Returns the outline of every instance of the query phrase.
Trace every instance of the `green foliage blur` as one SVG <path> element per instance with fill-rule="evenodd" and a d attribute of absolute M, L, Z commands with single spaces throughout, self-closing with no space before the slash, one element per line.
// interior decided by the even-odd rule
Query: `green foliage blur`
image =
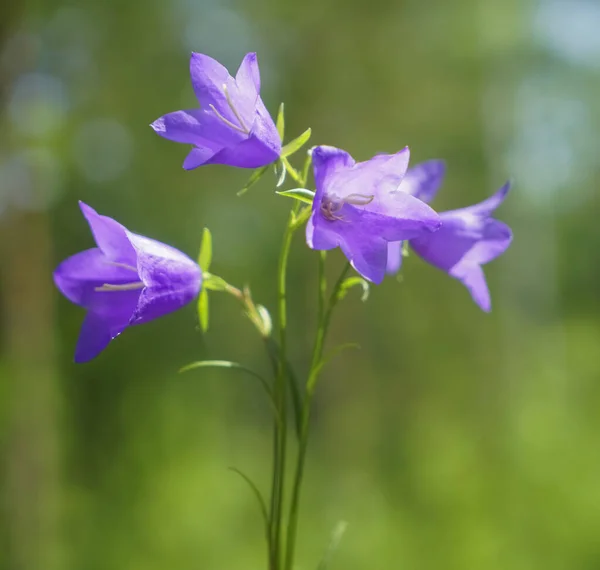
<path fill-rule="evenodd" d="M 157 137 L 147 125 L 166 112 L 196 106 L 188 75 L 190 51 L 210 53 L 234 71 L 247 50 L 259 52 L 263 98 L 273 116 L 285 100 L 287 134 L 291 138 L 312 127 L 312 142 L 343 147 L 360 160 L 410 144 L 413 162 L 445 157 L 449 174 L 434 206 L 441 211 L 481 201 L 511 177 L 515 187 L 497 215 L 512 226 L 516 239 L 506 255 L 485 268 L 494 301 L 491 315 L 482 314 L 459 283 L 410 255 L 399 281 L 391 278 L 373 290 L 367 304 L 352 290 L 335 317 L 329 345 L 357 341 L 363 349 L 344 353 L 328 367 L 320 383 L 300 527 L 298 569 L 314 569 L 338 521 L 349 525 L 331 570 L 415 569 L 422 570 L 590 570 L 600 568 L 600 332 L 598 191 L 600 116 L 600 8 L 596 0 L 304 0 L 103 0 L 0 2 L 0 569 L 11 570 L 257 570 L 266 567 L 261 521 L 252 494 L 228 466 L 245 470 L 266 492 L 270 474 L 270 414 L 258 388 L 239 373 L 202 369 L 178 376 L 179 367 L 202 358 L 235 360 L 267 372 L 268 364 L 253 330 L 231 298 L 211 294 L 211 329 L 203 336 L 192 305 L 169 317 L 125 331 L 95 362 L 77 366 L 71 361 L 83 311 L 58 295 L 50 274 L 59 260 L 94 244 L 76 203 L 80 199 L 138 232 L 171 244 L 196 257 L 204 226 L 213 231 L 213 271 L 238 285 L 250 284 L 256 301 L 274 310 L 276 257 L 291 200 L 274 196 L 271 173 L 242 197 L 235 196 L 250 172 L 213 166 L 186 173 L 180 166 L 188 149 Z M 292 362 L 305 373 L 315 326 L 316 258 L 299 236 L 293 246 L 290 276 Z M 328 257 L 333 280 L 343 260 L 337 251 Z"/>

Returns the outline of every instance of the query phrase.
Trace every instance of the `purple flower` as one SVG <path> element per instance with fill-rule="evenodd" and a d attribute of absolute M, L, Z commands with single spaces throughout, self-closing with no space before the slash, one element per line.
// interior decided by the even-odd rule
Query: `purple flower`
<path fill-rule="evenodd" d="M 491 217 L 495 209 L 502 203 L 511 185 L 507 183 L 491 197 L 476 205 L 441 213 L 442 228 L 434 234 L 421 236 L 409 240 L 409 244 L 415 252 L 427 262 L 441 269 L 464 284 L 470 292 L 473 299 L 480 308 L 488 313 L 491 309 L 490 294 L 481 265 L 489 262 L 502 254 L 509 246 L 512 240 L 512 232 L 507 225 Z M 444 162 L 433 160 L 418 165 L 408 171 L 400 189 L 425 201 L 433 199 L 441 184 L 445 171 Z M 388 244 L 388 273 L 397 273 L 401 264 L 401 243 Z"/>
<path fill-rule="evenodd" d="M 377 155 L 367 162 L 356 163 L 347 152 L 333 147 L 319 146 L 312 150 L 316 191 L 306 232 L 308 246 L 317 250 L 328 250 L 339 246 L 358 273 L 374 283 L 380 283 L 385 275 L 388 243 L 421 236 L 437 230 L 440 226 L 440 219 L 436 212 L 420 200 L 398 189 L 407 169 L 409 154 L 408 147 L 393 155 Z"/>
<path fill-rule="evenodd" d="M 88 311 L 81 330 L 75 354 L 75 362 L 84 362 L 93 359 L 117 336 L 128 326 L 144 323 L 178 309 L 195 298 L 200 291 L 202 279 L 201 270 L 197 264 L 178 250 L 154 240 L 133 233 L 111 218 L 97 214 L 92 208 L 80 201 L 81 211 L 87 220 L 98 247 L 80 252 L 63 261 L 54 272 L 54 280 L 59 290 L 72 302 L 85 307 Z"/>
<path fill-rule="evenodd" d="M 272 163 L 279 157 L 281 150 L 281 140 L 276 127 L 260 96 L 260 77 L 256 53 L 248 53 L 242 62 L 234 79 L 219 62 L 203 54 L 191 53 L 190 72 L 193 88 L 201 108 L 177 111 L 163 116 L 150 125 L 159 135 L 170 140 L 195 146 L 184 160 L 183 168 L 190 170 L 205 164 L 222 164 L 246 168 L 256 168 Z"/>

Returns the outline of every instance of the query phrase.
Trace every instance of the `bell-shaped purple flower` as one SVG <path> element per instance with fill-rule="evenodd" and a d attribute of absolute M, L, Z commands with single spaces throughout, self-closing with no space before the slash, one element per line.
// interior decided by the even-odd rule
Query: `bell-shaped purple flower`
<path fill-rule="evenodd" d="M 365 278 L 379 284 L 385 277 L 388 243 L 417 237 L 437 231 L 441 224 L 438 214 L 422 201 L 405 192 L 399 191 L 399 187 L 407 170 L 409 155 L 408 147 L 393 155 L 378 155 L 366 162 L 356 163 L 347 152 L 333 147 L 320 146 L 313 149 L 313 160 L 316 191 L 312 206 L 312 214 L 307 225 L 307 244 L 314 250 L 328 250 L 339 246 L 354 268 Z"/>
<path fill-rule="evenodd" d="M 71 301 L 86 308 L 87 314 L 82 327 L 75 354 L 75 362 L 84 362 L 93 359 L 117 336 L 128 326 L 144 323 L 176 310 L 194 299 L 200 291 L 202 280 L 201 268 L 183 253 L 165 244 L 133 233 L 111 218 L 100 215 L 90 207 L 80 201 L 82 212 L 89 224 L 97 246 L 74 255 L 62 262 L 54 272 L 54 280 L 59 290 Z"/>
<path fill-rule="evenodd" d="M 433 235 L 424 235 L 409 240 L 410 247 L 427 262 L 441 269 L 464 284 L 479 307 L 486 312 L 491 311 L 491 300 L 489 291 L 481 265 L 491 261 L 506 251 L 512 240 L 512 232 L 508 226 L 492 217 L 494 210 L 502 203 L 511 185 L 507 183 L 493 195 L 479 204 L 464 208 L 440 213 L 442 228 Z M 420 164 L 409 170 L 401 186 L 402 190 L 426 201 L 433 199 L 442 182 L 445 168 L 442 161 L 433 160 Z M 401 262 L 401 243 L 392 243 L 388 249 L 388 272 L 394 273 L 399 270 Z"/>
<path fill-rule="evenodd" d="M 260 96 L 260 76 L 256 53 L 248 53 L 244 58 L 234 79 L 225 67 L 211 57 L 192 52 L 190 63 L 190 72 L 193 89 L 200 105 L 200 109 L 182 110 L 167 114 L 156 120 L 151 126 L 159 135 L 173 141 L 195 146 L 184 160 L 183 168 L 190 170 L 205 164 L 224 164 L 237 167 L 256 168 L 272 163 L 280 156 L 282 143 L 276 127 Z"/>

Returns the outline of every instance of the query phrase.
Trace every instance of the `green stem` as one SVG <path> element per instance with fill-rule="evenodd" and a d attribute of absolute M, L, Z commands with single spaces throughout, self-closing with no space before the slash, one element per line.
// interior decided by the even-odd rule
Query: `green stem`
<path fill-rule="evenodd" d="M 280 420 L 274 424 L 272 486 L 270 512 L 270 522 L 272 553 L 271 567 L 275 570 L 280 570 L 283 557 L 283 550 L 281 542 L 284 497 L 287 436 L 287 369 L 286 365 L 287 357 L 287 304 L 286 277 L 289 254 L 293 235 L 297 227 L 294 223 L 299 205 L 295 205 L 290 215 L 284 236 L 278 267 L 277 289 L 278 293 L 279 354 L 274 389 L 274 397 Z"/>
<path fill-rule="evenodd" d="M 306 385 L 306 395 L 302 410 L 298 452 L 287 531 L 287 549 L 284 570 L 292 570 L 294 559 L 298 520 L 300 495 L 302 485 L 306 455 L 308 444 L 311 406 L 318 375 L 322 367 L 320 366 L 326 337 L 330 324 L 333 311 L 339 299 L 339 291 L 350 267 L 347 262 L 335 285 L 326 308 L 325 307 L 326 288 L 325 265 L 325 255 L 323 251 L 319 259 L 318 287 L 319 291 L 318 302 L 318 325 L 308 378 Z"/>

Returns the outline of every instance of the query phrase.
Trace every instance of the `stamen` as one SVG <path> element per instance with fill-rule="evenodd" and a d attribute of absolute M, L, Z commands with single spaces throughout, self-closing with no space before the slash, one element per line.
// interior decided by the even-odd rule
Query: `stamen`
<path fill-rule="evenodd" d="M 230 108 L 238 120 L 243 129 L 246 134 L 250 134 L 250 131 L 237 111 L 234 106 L 229 94 L 228 89 L 226 84 L 223 84 L 223 90 L 225 94 L 228 104 Z"/>
<path fill-rule="evenodd" d="M 357 193 L 352 193 L 354 194 L 350 194 L 343 199 L 343 202 L 354 205 L 366 205 L 370 203 L 374 200 L 375 195 L 365 195 Z"/>
<path fill-rule="evenodd" d="M 128 264 L 118 262 L 106 261 L 107 264 L 126 269 L 135 272 L 137 275 L 138 271 L 137 268 L 134 267 Z"/>
<path fill-rule="evenodd" d="M 218 112 L 214 105 L 211 104 L 209 105 L 218 118 L 231 128 L 243 134 L 249 134 L 249 132 L 237 126 L 231 122 Z"/>
<path fill-rule="evenodd" d="M 145 287 L 144 282 L 132 282 L 134 283 L 129 283 L 117 285 L 113 284 L 104 284 L 100 287 L 96 287 L 94 290 L 97 292 L 104 292 L 127 291 L 141 289 Z"/>

